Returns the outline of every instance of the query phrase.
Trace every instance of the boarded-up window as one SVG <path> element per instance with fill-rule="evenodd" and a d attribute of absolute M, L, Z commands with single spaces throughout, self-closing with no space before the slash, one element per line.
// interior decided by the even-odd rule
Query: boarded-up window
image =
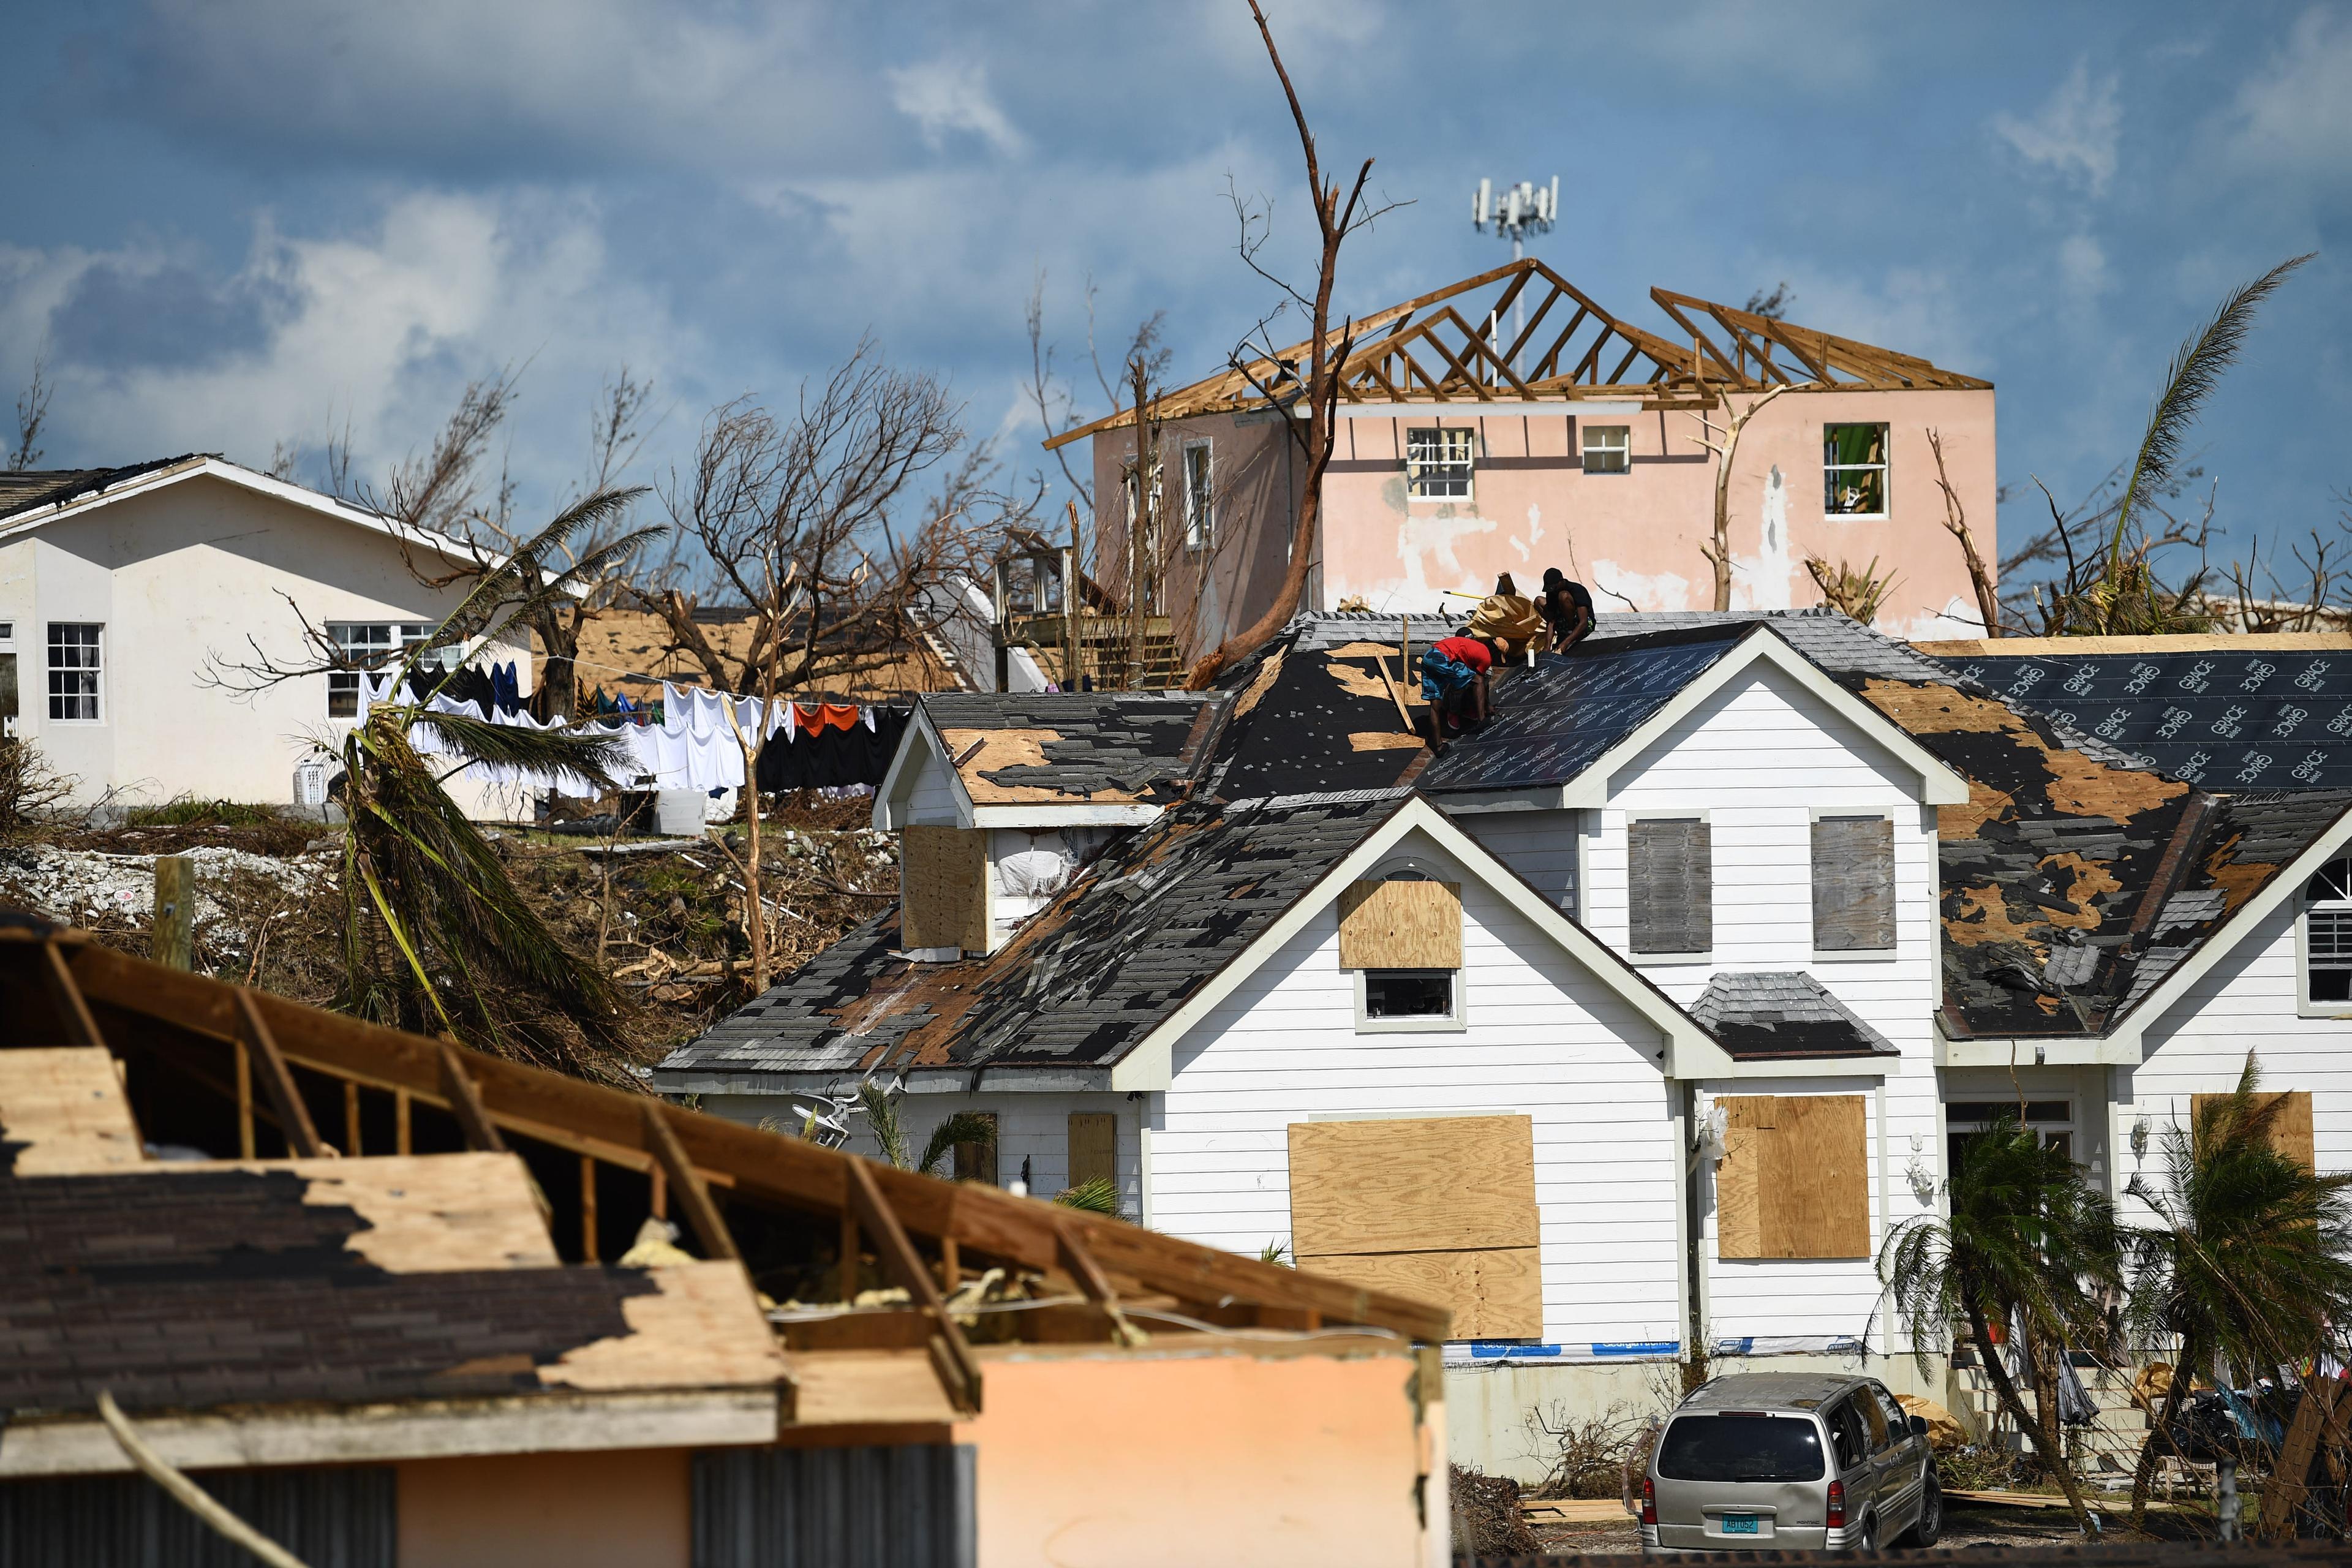
<path fill-rule="evenodd" d="M 2278 1152 L 2298 1161 L 2308 1170 L 2316 1170 L 2312 1097 L 2307 1091 L 2285 1091 L 2256 1096 L 2259 1104 L 2279 1104 L 2268 1123 L 2271 1145 Z M 2228 1097 L 2219 1094 L 2200 1094 L 2192 1097 L 2192 1116 L 2200 1116 L 2208 1104 Z"/>
<path fill-rule="evenodd" d="M 1849 1096 L 1728 1097 L 1717 1100 L 1727 1111 L 1726 1152 L 1717 1170 L 1718 1255 L 1725 1258 L 1851 1258 L 1869 1256 L 1869 1182 L 1864 1098 Z"/>
<path fill-rule="evenodd" d="M 1824 952 L 1886 950 L 1895 947 L 1895 866 L 1892 822 L 1882 816 L 1825 816 L 1815 819 L 1811 828 L 1813 948 Z"/>
<path fill-rule="evenodd" d="M 1293 1123 L 1288 1130 L 1292 1247 L 1300 1268 L 1449 1308 L 1454 1339 L 1532 1339 L 1543 1334 L 1538 1215 L 1534 1182 L 1531 1119 L 1524 1115 Z"/>
<path fill-rule="evenodd" d="M 1629 920 L 1631 948 L 1636 953 L 1701 953 L 1712 950 L 1712 886 L 1710 824 L 1702 819 L 1641 818 L 1628 824 Z"/>
<path fill-rule="evenodd" d="M 901 833 L 902 908 L 902 942 L 907 948 L 956 948 L 971 952 L 987 952 L 985 830 L 934 826 L 908 826 Z"/>
<path fill-rule="evenodd" d="M 1460 884 L 1400 879 L 1351 883 L 1340 900 L 1340 964 L 1347 969 L 1454 970 L 1462 966 L 1462 926 Z"/>
<path fill-rule="evenodd" d="M 960 1142 L 952 1144 L 954 1179 L 998 1184 L 998 1141 L 993 1132 L 998 1124 L 996 1115 L 992 1112 L 972 1113 L 989 1125 L 992 1135 L 985 1142 Z"/>
<path fill-rule="evenodd" d="M 1068 1163 L 1067 1184 L 1074 1189 L 1095 1180 L 1117 1180 L 1116 1154 L 1117 1118 L 1113 1113 L 1072 1113 L 1068 1119 Z"/>

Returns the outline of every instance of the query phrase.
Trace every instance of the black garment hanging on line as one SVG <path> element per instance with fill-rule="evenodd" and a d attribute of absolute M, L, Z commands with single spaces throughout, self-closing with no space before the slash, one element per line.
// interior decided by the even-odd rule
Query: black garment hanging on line
<path fill-rule="evenodd" d="M 828 727 L 811 731 L 797 730 L 789 737 L 780 730 L 764 742 L 756 764 L 755 778 L 762 794 L 806 788 L 843 787 L 855 784 L 879 785 L 912 716 L 910 708 L 872 708 L 873 728 L 861 721 L 845 730 Z"/>

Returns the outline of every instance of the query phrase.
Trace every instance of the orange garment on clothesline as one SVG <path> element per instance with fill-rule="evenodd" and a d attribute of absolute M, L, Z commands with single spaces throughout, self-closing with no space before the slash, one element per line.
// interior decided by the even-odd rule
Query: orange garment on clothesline
<path fill-rule="evenodd" d="M 814 706 L 795 704 L 795 726 L 800 732 L 814 732 L 825 728 L 849 730 L 860 722 L 861 713 L 857 704 L 825 704 Z"/>

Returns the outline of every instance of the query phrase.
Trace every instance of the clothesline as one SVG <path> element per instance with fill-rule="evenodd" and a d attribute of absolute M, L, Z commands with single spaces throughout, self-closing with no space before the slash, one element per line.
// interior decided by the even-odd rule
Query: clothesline
<path fill-rule="evenodd" d="M 514 701 L 458 699 L 440 690 L 423 703 L 425 710 L 540 731 L 558 730 L 617 742 L 630 755 L 614 773 L 634 787 L 702 791 L 715 797 L 745 786 L 747 741 L 762 790 L 877 783 L 906 721 L 902 713 L 882 721 L 883 710 L 851 704 L 795 704 L 663 683 L 663 721 L 602 717 L 583 721 L 541 721 Z M 514 768 L 477 763 L 465 770 L 465 777 L 497 787 L 585 797 L 598 793 L 593 782 L 576 773 Z M 390 696 L 395 676 L 372 673 L 362 679 L 360 715 Z M 446 754 L 450 748 L 428 721 L 411 728 L 410 741 L 422 754 Z M 490 686 L 503 697 L 509 693 L 494 680 Z"/>

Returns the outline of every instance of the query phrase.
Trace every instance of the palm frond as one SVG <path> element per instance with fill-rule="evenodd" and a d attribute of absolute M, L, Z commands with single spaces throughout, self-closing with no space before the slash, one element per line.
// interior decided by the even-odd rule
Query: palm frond
<path fill-rule="evenodd" d="M 521 725 L 501 724 L 462 714 L 419 710 L 413 710 L 413 731 L 429 729 L 439 742 L 438 749 L 468 763 L 534 773 L 567 774 L 591 787 L 565 792 L 589 795 L 619 785 L 617 773 L 634 756 L 627 746 L 612 734 L 566 730 L 539 730 Z"/>
<path fill-rule="evenodd" d="M 941 1164 L 950 1157 L 956 1144 L 994 1145 L 996 1126 L 987 1115 L 967 1112 L 957 1112 L 947 1117 L 935 1128 L 927 1142 L 921 1161 L 915 1168 L 922 1174 L 937 1174 Z"/>
<path fill-rule="evenodd" d="M 574 537 L 593 531 L 599 522 L 625 510 L 646 492 L 645 487 L 600 489 L 582 499 L 519 546 L 500 563 L 477 579 L 464 599 L 428 638 L 407 650 L 402 668 L 404 676 L 421 660 L 448 647 L 463 647 L 520 606 L 541 603 L 564 594 L 564 586 L 579 569 L 553 570 L 556 556 Z M 633 532 L 626 542 L 633 548 L 653 531 Z"/>
<path fill-rule="evenodd" d="M 869 1078 L 859 1085 L 857 1098 L 884 1158 L 887 1163 L 901 1169 L 908 1168 L 908 1145 L 898 1117 L 896 1099 L 880 1081 Z"/>
<path fill-rule="evenodd" d="M 1118 1184 L 1112 1178 L 1097 1177 L 1058 1193 L 1052 1201 L 1060 1205 L 1118 1218 L 1121 1213 Z"/>
<path fill-rule="evenodd" d="M 2164 389 L 2158 396 L 2118 502 L 2109 553 L 2109 575 L 2120 572 L 2128 526 L 2137 511 L 2169 480 L 2179 462 L 2185 436 L 2227 368 L 2237 360 L 2251 332 L 2256 308 L 2315 252 L 2289 258 L 2229 295 L 2203 327 L 2182 342 L 2170 363 Z"/>

